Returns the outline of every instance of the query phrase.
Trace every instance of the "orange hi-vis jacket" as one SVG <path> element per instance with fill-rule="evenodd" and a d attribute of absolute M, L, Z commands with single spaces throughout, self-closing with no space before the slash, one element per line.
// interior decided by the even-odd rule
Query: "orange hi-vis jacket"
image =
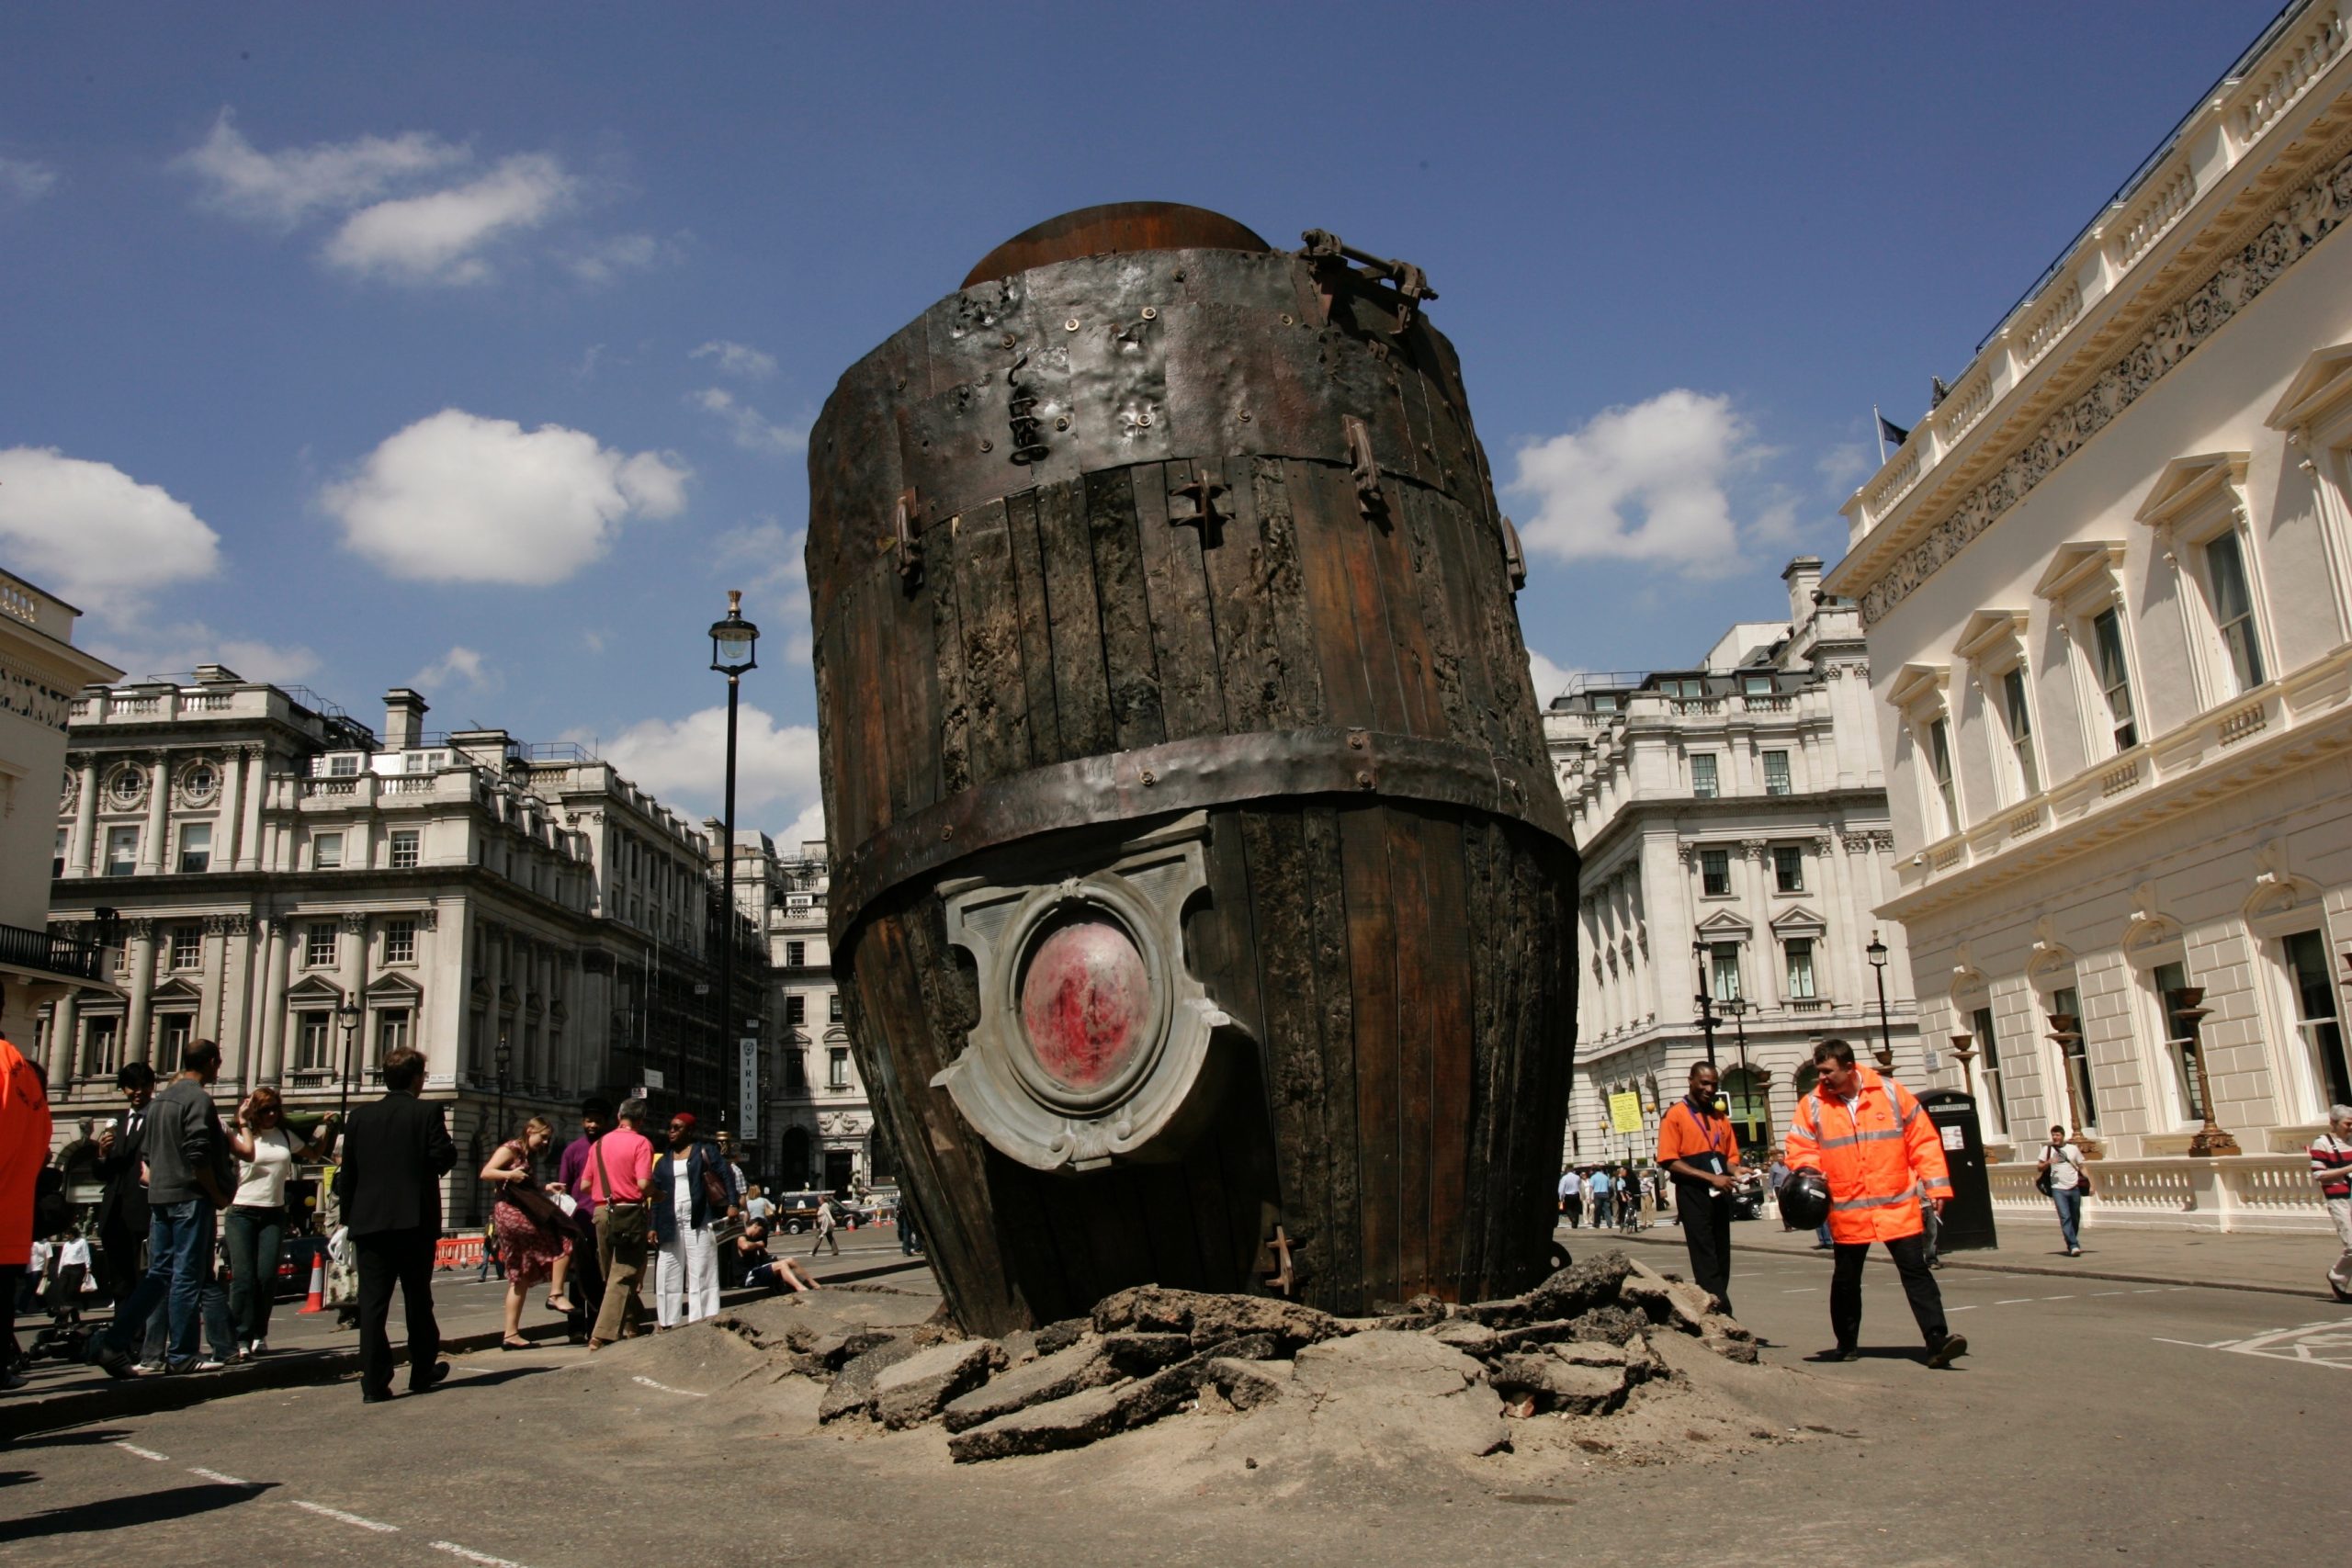
<path fill-rule="evenodd" d="M 1817 1088 L 1800 1100 L 1786 1141 L 1786 1159 L 1792 1169 L 1818 1169 L 1831 1190 L 1830 1230 L 1835 1242 L 1850 1245 L 1898 1239 L 1923 1231 L 1921 1201 L 1951 1197 L 1953 1191 L 1939 1133 L 1911 1092 L 1865 1066 L 1857 1066 L 1857 1091 L 1851 1102 L 1835 1100 Z"/>

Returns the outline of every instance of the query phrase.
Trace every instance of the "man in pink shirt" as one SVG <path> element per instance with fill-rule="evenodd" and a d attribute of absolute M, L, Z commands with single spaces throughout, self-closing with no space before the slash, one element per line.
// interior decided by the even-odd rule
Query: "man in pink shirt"
<path fill-rule="evenodd" d="M 584 1189 L 594 1199 L 599 1262 L 605 1283 L 602 1302 L 588 1344 L 592 1351 L 639 1330 L 644 1313 L 639 1291 L 646 1267 L 651 1225 L 644 1194 L 653 1164 L 653 1147 L 642 1130 L 650 1108 L 643 1098 L 630 1098 L 618 1107 L 619 1126 L 594 1141 L 582 1174 Z"/>

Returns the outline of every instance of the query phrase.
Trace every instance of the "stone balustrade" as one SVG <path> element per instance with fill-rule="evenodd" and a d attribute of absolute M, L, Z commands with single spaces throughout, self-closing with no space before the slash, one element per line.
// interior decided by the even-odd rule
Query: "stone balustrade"
<path fill-rule="evenodd" d="M 2096 1192 L 2084 1207 L 2084 1225 L 2238 1233 L 2328 1234 L 2332 1228 L 2307 1160 L 2301 1155 L 2245 1155 L 2218 1157 L 2169 1156 L 2128 1160 L 2098 1159 L 2087 1164 Z M 2034 1190 L 2034 1163 L 1996 1164 L 1988 1168 L 1996 1216 L 2006 1219 L 2049 1214 L 2052 1201 Z"/>

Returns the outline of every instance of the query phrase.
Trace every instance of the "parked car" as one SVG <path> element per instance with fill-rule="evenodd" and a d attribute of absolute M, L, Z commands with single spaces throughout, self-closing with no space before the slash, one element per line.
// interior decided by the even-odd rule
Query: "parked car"
<path fill-rule="evenodd" d="M 773 1197 L 775 1210 L 771 1218 L 774 1225 L 788 1234 L 798 1234 L 814 1226 L 818 1204 L 831 1201 L 831 1194 L 817 1190 L 779 1192 Z"/>

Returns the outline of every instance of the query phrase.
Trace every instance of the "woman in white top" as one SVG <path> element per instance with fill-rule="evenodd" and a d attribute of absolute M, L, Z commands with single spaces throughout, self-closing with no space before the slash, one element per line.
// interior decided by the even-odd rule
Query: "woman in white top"
<path fill-rule="evenodd" d="M 299 1161 L 328 1161 L 324 1147 L 308 1143 L 286 1126 L 283 1104 L 276 1089 L 259 1087 L 239 1105 L 229 1140 L 238 1159 L 238 1185 L 222 1225 L 231 1270 L 230 1310 L 239 1348 L 247 1357 L 264 1355 L 283 1242 L 288 1227 L 285 1190 Z M 335 1117 L 330 1111 L 325 1123 L 330 1131 Z"/>

